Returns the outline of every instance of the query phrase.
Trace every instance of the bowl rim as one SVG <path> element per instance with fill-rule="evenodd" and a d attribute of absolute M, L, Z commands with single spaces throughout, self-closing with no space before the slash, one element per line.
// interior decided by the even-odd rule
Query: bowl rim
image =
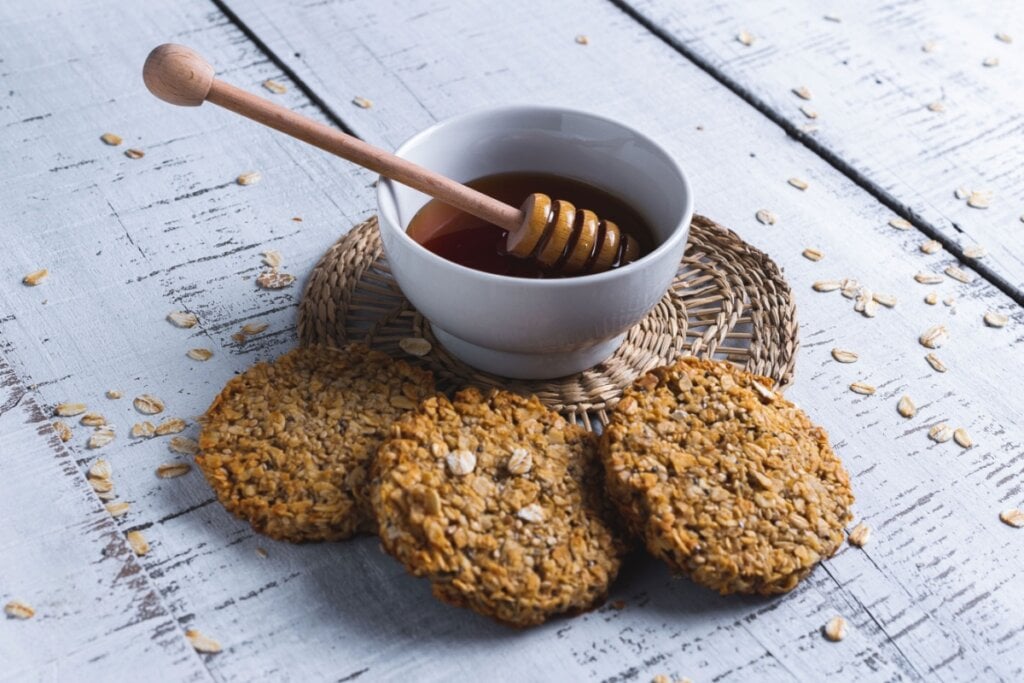
<path fill-rule="evenodd" d="M 567 114 L 604 123 L 620 128 L 641 139 L 660 152 L 681 180 L 684 197 L 682 220 L 665 241 L 638 261 L 602 272 L 559 278 L 525 278 L 484 272 L 456 263 L 436 254 L 414 240 L 399 226 L 391 226 L 392 221 L 383 219 L 383 199 L 388 198 L 392 205 L 396 205 L 393 192 L 394 180 L 379 175 L 376 192 L 378 213 L 382 215 L 380 223 L 387 224 L 387 229 L 400 233 L 399 238 L 411 244 L 414 251 L 436 265 L 486 282 L 513 284 L 528 287 L 563 288 L 581 284 L 594 284 L 627 276 L 664 256 L 666 252 L 675 251 L 680 241 L 687 238 L 694 209 L 692 186 L 686 174 L 673 155 L 649 136 L 615 119 L 583 110 L 557 106 L 520 104 L 485 107 L 440 120 L 409 137 L 398 146 L 394 153 L 402 158 L 407 150 L 440 128 L 462 123 L 468 120 L 504 113 L 550 113 Z"/>

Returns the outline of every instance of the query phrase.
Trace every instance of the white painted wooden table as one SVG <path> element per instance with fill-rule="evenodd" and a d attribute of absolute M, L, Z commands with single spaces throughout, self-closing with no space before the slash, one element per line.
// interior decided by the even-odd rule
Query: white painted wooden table
<path fill-rule="evenodd" d="M 1024 355 L 1024 138 L 1024 13 L 1017 2 L 951 3 L 927 0 L 850 5 L 799 1 L 684 3 L 644 0 L 483 3 L 469 1 L 11 0 L 0 4 L 0 276 L 0 604 L 19 599 L 36 609 L 32 620 L 0 619 L 0 678 L 14 680 L 650 680 L 659 674 L 696 680 L 1024 680 L 1024 532 L 999 523 L 999 511 L 1024 504 Z M 775 599 L 720 597 L 669 575 L 656 561 L 639 561 L 625 570 L 611 597 L 626 604 L 517 633 L 436 601 L 368 538 L 342 544 L 294 546 L 261 539 L 217 505 L 199 472 L 164 481 L 153 474 L 158 464 L 188 459 L 168 451 L 167 438 L 131 440 L 132 397 L 148 391 L 166 401 L 166 416 L 196 417 L 231 374 L 292 347 L 301 278 L 338 235 L 374 212 L 371 175 L 213 108 L 177 110 L 152 99 L 140 82 L 140 65 L 151 46 L 168 41 L 188 43 L 210 58 L 224 78 L 388 147 L 436 120 L 477 107 L 508 102 L 558 103 L 592 110 L 631 123 L 665 144 L 692 174 L 700 211 L 730 226 L 781 264 L 796 293 L 803 343 L 790 396 L 827 427 L 854 480 L 857 514 L 875 530 L 865 549 L 845 547 L 791 594 Z M 114 424 L 118 438 L 99 450 L 86 449 L 87 427 L 63 444 L 49 427 L 55 403 L 83 401 Z M 814 293 L 813 280 L 851 277 L 900 300 L 868 320 L 837 294 Z M 118 500 L 130 502 L 128 514 L 112 519 L 86 480 L 86 471 L 100 456 L 111 463 Z M 265 249 L 277 249 L 300 283 L 269 292 L 254 285 Z M 988 258 L 960 263 L 975 281 L 920 285 L 913 274 L 941 271 L 974 243 L 988 247 Z M 916 337 L 938 322 L 950 328 L 950 341 L 937 352 L 949 372 L 931 370 Z M 927 429 L 940 420 L 967 428 L 977 445 L 968 450 L 928 440 Z M 957 186 L 994 191 L 990 209 L 971 209 L 952 195 Z M 820 627 L 837 613 L 850 621 L 850 634 L 839 644 L 824 640 Z M 198 654 L 183 635 L 192 627 L 220 641 L 221 654 Z M 173 309 L 195 312 L 201 324 L 186 331 L 164 321 Z M 269 329 L 241 345 L 231 336 L 246 322 L 268 322 Z M 152 550 L 137 558 L 124 539 L 131 530 L 142 530 Z M 837 345 L 861 353 L 857 364 L 837 365 L 828 352 Z M 920 408 L 908 422 L 894 408 L 905 392 Z M 44 266 L 51 274 L 39 287 L 22 286 L 22 276 Z M 233 179 L 248 169 L 262 172 L 263 182 L 242 188 Z M 1003 330 L 981 323 L 988 309 L 1011 317 Z M 211 347 L 214 357 L 201 364 L 184 356 L 189 347 Z M 858 396 L 846 388 L 859 379 L 879 387 L 875 396 Z M 926 256 L 917 247 L 932 236 L 948 249 Z M 928 306 L 922 298 L 933 289 L 956 304 Z M 774 227 L 754 221 L 761 207 L 780 216 Z M 259 88 L 270 77 L 289 87 L 275 96 Z M 99 142 L 107 130 L 125 137 L 121 148 Z M 799 255 L 813 245 L 827 254 L 815 264 Z M 915 226 L 899 232 L 886 224 L 899 214 Z M 810 183 L 803 193 L 785 183 L 791 176 Z M 800 85 L 812 90 L 809 103 L 791 94 Z M 142 160 L 124 157 L 127 146 L 145 150 Z M 735 39 L 742 29 L 756 37 L 748 47 Z M 368 110 L 350 103 L 357 95 L 373 101 Z M 802 103 L 819 113 L 813 122 L 798 110 Z"/>

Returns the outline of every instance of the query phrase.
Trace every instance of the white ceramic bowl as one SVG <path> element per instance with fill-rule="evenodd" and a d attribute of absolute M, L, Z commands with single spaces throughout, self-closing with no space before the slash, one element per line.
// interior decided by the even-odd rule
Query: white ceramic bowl
<path fill-rule="evenodd" d="M 684 173 L 668 153 L 647 137 L 615 121 L 579 111 L 539 106 L 514 106 L 477 111 L 441 122 L 407 140 L 396 152 L 400 156 L 463 182 L 502 172 L 531 171 L 574 177 L 621 197 L 645 216 L 655 233 L 657 249 L 632 264 L 602 273 L 561 279 L 524 279 L 486 273 L 455 264 L 425 249 L 406 234 L 407 225 L 430 197 L 382 177 L 377 195 L 383 245 L 394 276 L 406 297 L 430 322 L 434 334 L 450 353 L 476 368 L 511 378 L 546 379 L 579 372 L 608 358 L 622 342 L 626 331 L 654 307 L 671 283 L 685 248 L 693 209 L 692 193 Z"/>

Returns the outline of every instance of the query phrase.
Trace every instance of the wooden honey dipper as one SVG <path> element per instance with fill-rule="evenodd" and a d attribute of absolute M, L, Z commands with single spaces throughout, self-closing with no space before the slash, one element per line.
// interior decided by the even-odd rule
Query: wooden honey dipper
<path fill-rule="evenodd" d="M 578 209 L 565 200 L 553 200 L 541 193 L 531 194 L 519 209 L 328 126 L 319 123 L 215 78 L 213 67 L 196 52 L 182 45 L 164 44 L 154 49 L 147 58 L 143 71 L 144 83 L 154 95 L 169 103 L 182 106 L 198 106 L 208 101 L 301 140 L 417 190 L 506 230 L 508 252 L 520 258 L 533 258 L 545 268 L 568 274 L 604 272 L 617 264 L 629 263 L 640 256 L 637 240 L 621 231 L 614 222 L 599 219 L 592 211 Z"/>

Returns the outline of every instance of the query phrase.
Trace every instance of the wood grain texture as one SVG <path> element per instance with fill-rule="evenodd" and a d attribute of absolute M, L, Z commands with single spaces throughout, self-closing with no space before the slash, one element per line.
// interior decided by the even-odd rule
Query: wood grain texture
<path fill-rule="evenodd" d="M 855 6 L 817 3 L 812 0 L 753 2 L 735 0 L 683 4 L 670 0 L 618 0 L 649 22 L 659 34 L 779 120 L 808 131 L 807 142 L 846 168 L 872 191 L 958 249 L 982 244 L 990 255 L 975 264 L 1022 300 L 1024 296 L 1024 60 L 1024 14 L 1014 0 L 957 3 L 929 0 L 860 3 Z M 953 194 L 958 187 L 991 191 L 994 195 L 989 209 L 974 209 Z M 741 30 L 753 35 L 754 43 L 748 47 L 736 39 Z M 813 99 L 805 102 L 792 91 L 807 86 Z M 799 107 L 811 109 L 818 117 L 811 121 Z M 998 59 L 998 66 L 984 66 L 988 58 Z M 997 39 L 1002 32 L 1014 42 Z M 936 103 L 943 111 L 928 109 Z"/>
<path fill-rule="evenodd" d="M 129 679 L 146 670 L 170 679 L 255 680 L 650 680 L 656 673 L 705 680 L 1015 680 L 1024 675 L 1024 594 L 1016 589 L 1024 559 L 1019 532 L 999 523 L 998 510 L 1023 503 L 1024 441 L 1018 420 L 1024 406 L 1018 387 L 1024 314 L 983 282 L 926 287 L 911 280 L 918 270 L 941 270 L 951 259 L 917 253 L 918 236 L 885 228 L 889 211 L 609 3 L 581 1 L 496 7 L 469 2 L 408 6 L 381 2 L 232 3 L 232 10 L 355 131 L 374 144 L 392 146 L 439 118 L 515 98 L 589 108 L 631 123 L 665 144 L 692 174 L 700 211 L 732 227 L 783 265 L 797 295 L 803 343 L 791 396 L 826 426 L 853 476 L 858 512 L 876 531 L 866 549 L 845 548 L 789 596 L 775 599 L 716 597 L 641 557 L 627 568 L 611 596 L 626 604 L 519 633 L 436 601 L 368 538 L 342 544 L 291 546 L 255 536 L 216 504 L 198 472 L 165 481 L 153 475 L 159 463 L 185 459 L 167 451 L 167 439 L 130 440 L 131 397 L 149 391 L 167 402 L 166 416 L 195 417 L 234 372 L 292 346 L 299 286 L 271 292 L 255 287 L 262 249 L 280 250 L 285 270 L 302 276 L 344 229 L 373 213 L 372 177 L 328 156 L 214 109 L 174 110 L 146 94 L 137 71 L 151 46 L 169 40 L 190 44 L 209 56 L 221 77 L 257 92 L 267 77 L 290 85 L 276 100 L 315 116 L 315 108 L 244 35 L 205 1 L 142 3 L 101 0 L 84 5 L 52 0 L 0 8 L 0 148 L 0 203 L 5 209 L 8 252 L 0 267 L 0 342 L 5 364 L 0 376 L 0 462 L 16 495 L 0 501 L 0 514 L 15 523 L 0 532 L 0 597 L 26 599 L 41 612 L 33 622 L 0 621 L 0 648 L 12 676 L 44 678 L 56 660 L 74 664 L 72 679 Z M 65 400 L 85 401 L 117 426 L 118 439 L 97 452 L 84 448 L 88 429 L 77 426 L 66 457 L 40 424 L 45 411 Z M 853 312 L 851 300 L 809 290 L 814 279 L 848 276 L 900 297 L 896 309 L 869 320 Z M 111 462 L 120 499 L 133 503 L 129 515 L 110 521 L 86 484 L 85 471 L 99 455 Z M 102 561 L 108 527 L 145 532 L 153 550 L 137 562 L 118 545 L 118 562 Z M 927 366 L 916 336 L 938 321 L 950 327 L 951 341 L 938 352 L 951 369 L 941 376 Z M 968 427 L 978 445 L 969 451 L 928 441 L 924 432 L 939 419 Z M 196 656 L 182 636 L 192 626 L 223 643 L 224 653 Z M 825 642 L 819 629 L 836 613 L 851 621 L 851 634 L 841 643 Z M 157 591 L 153 617 L 123 630 L 148 586 Z M 270 330 L 241 345 L 230 336 L 249 321 L 269 321 Z M 196 312 L 201 324 L 185 331 L 163 320 L 172 309 Z M 894 409 L 904 391 L 916 398 L 920 415 L 905 422 Z M 980 316 L 991 307 L 1012 316 L 1007 329 L 985 328 Z M 920 302 L 931 288 L 959 298 L 955 309 Z M 52 275 L 35 289 L 19 285 L 21 276 L 45 265 Z M 828 354 L 833 345 L 860 352 L 855 365 L 837 365 Z M 141 566 L 140 589 L 111 580 L 125 567 Z M 855 396 L 845 386 L 860 378 L 880 387 L 875 397 Z M 242 188 L 233 179 L 248 169 L 262 172 L 262 182 Z M 762 226 L 752 217 L 762 207 L 779 214 L 777 226 Z M 125 137 L 124 147 L 106 147 L 97 137 L 108 129 Z M 197 345 L 215 351 L 205 364 L 184 357 Z M 818 264 L 799 257 L 807 245 L 827 254 Z M 803 194 L 784 182 L 802 176 L 811 186 Z M 146 150 L 143 160 L 123 157 L 128 145 Z M 371 110 L 349 104 L 356 95 L 374 100 Z M 111 387 L 125 393 L 117 402 L 102 396 Z"/>

